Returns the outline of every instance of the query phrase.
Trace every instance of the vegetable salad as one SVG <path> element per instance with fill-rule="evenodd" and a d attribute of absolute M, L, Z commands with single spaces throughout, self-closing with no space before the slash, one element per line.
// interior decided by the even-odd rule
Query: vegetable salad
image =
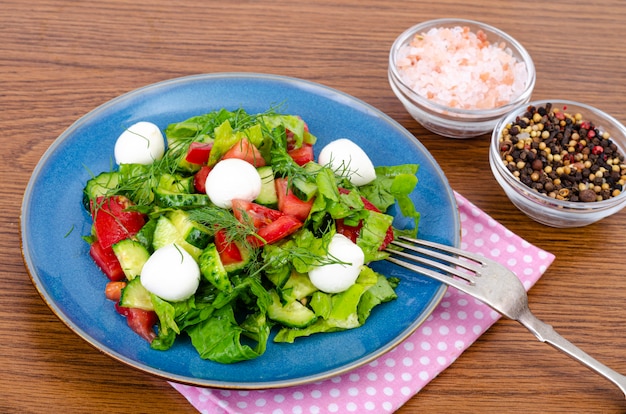
<path fill-rule="evenodd" d="M 395 299 L 398 280 L 375 272 L 368 263 L 386 258 L 385 248 L 398 232 L 416 235 L 419 215 L 409 196 L 417 184 L 417 164 L 374 167 L 365 152 L 348 138 L 337 139 L 320 150 L 316 161 L 316 138 L 301 117 L 281 114 L 272 109 L 260 114 L 222 109 L 168 125 L 162 132 L 151 122 L 140 122 L 123 131 L 115 145 L 116 168 L 93 176 L 85 185 L 83 202 L 93 221 L 92 232 L 83 238 L 89 243 L 91 257 L 109 279 L 104 293 L 132 330 L 147 340 L 153 349 L 168 350 L 181 335 L 188 336 L 201 358 L 223 363 L 233 363 L 260 357 L 270 341 L 290 343 L 300 337 L 356 328 L 364 324 L 374 307 Z M 394 204 L 405 217 L 413 218 L 414 226 L 407 230 L 394 229 L 392 216 L 384 213 Z"/>

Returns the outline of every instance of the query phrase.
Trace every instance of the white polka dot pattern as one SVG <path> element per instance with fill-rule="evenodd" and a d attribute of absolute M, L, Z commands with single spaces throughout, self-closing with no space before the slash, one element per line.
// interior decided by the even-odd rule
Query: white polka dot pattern
<path fill-rule="evenodd" d="M 417 330 L 399 346 L 380 358 L 347 374 L 323 381 L 292 388 L 272 390 L 246 391 L 215 390 L 170 383 L 173 387 L 183 394 L 199 412 L 209 414 L 255 413 L 263 414 L 390 413 L 396 410 L 447 367 L 500 317 L 486 305 L 450 287 L 437 308 Z M 537 281 L 554 260 L 554 256 L 528 243 L 505 228 L 460 195 L 456 194 L 460 214 L 462 243 L 461 248 L 482 254 L 508 266 L 522 281 L 527 290 Z"/>

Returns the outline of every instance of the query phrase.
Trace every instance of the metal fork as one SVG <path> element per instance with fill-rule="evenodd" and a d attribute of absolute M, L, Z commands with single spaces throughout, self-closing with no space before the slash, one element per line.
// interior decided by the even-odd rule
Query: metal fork
<path fill-rule="evenodd" d="M 528 297 L 522 284 L 514 273 L 499 263 L 460 249 L 428 241 L 401 236 L 391 244 L 403 250 L 389 248 L 385 249 L 390 255 L 386 260 L 407 269 L 432 278 L 457 289 L 479 300 L 507 318 L 517 321 L 524 326 L 542 342 L 546 342 L 607 379 L 617 386 L 626 397 L 626 377 L 601 363 L 558 334 L 551 325 L 546 324 L 533 315 L 528 305 Z M 403 260 L 397 258 L 402 256 Z"/>

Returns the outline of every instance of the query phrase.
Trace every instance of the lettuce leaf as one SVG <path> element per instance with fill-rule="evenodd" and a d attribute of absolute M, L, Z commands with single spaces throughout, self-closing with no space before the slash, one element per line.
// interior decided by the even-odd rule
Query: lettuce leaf
<path fill-rule="evenodd" d="M 315 292 L 311 298 L 311 307 L 319 317 L 317 321 L 308 327 L 300 329 L 294 328 L 281 328 L 274 338 L 274 342 L 280 342 L 293 343 L 297 337 L 309 336 L 313 334 L 331 332 L 356 328 L 364 323 L 372 307 L 377 304 L 369 298 L 368 303 L 363 306 L 363 310 L 359 310 L 362 299 L 369 289 L 376 285 L 379 275 L 367 266 L 363 266 L 357 282 L 345 291 L 337 294 L 329 294 L 319 291 Z"/>
<path fill-rule="evenodd" d="M 254 333 L 258 339 L 254 348 L 242 342 L 242 335 L 246 335 L 246 330 L 237 323 L 232 306 L 228 305 L 216 310 L 212 317 L 201 323 L 190 327 L 187 331 L 193 344 L 201 358 L 227 364 L 256 358 L 264 353 L 270 328 L 266 326 L 258 326 Z"/>

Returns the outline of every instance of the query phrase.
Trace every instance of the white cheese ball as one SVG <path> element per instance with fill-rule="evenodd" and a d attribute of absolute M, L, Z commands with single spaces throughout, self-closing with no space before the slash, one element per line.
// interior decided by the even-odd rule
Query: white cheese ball
<path fill-rule="evenodd" d="M 114 147 L 114 155 L 117 164 L 142 164 L 146 165 L 151 164 L 156 160 L 160 160 L 163 156 L 165 151 L 165 141 L 162 133 L 158 127 L 152 123 L 143 121 L 132 125 L 119 136 Z"/>
<path fill-rule="evenodd" d="M 368 184 L 376 178 L 375 170 L 372 162 L 364 150 L 351 140 L 345 138 L 341 138 L 331 142 L 322 149 L 318 157 L 319 164 L 327 166 L 333 170 L 339 175 L 348 178 L 353 185 L 360 186 Z"/>
<path fill-rule="evenodd" d="M 198 288 L 201 275 L 199 267 L 197 263 L 189 253 L 181 247 L 175 244 L 170 244 L 156 250 L 150 257 L 143 267 L 140 276 L 140 282 L 148 291 L 165 300 L 174 302 L 185 300 L 194 294 Z"/>
<path fill-rule="evenodd" d="M 242 199 L 248 201 L 252 201 L 258 197 L 260 193 L 262 185 L 261 177 L 255 167 L 249 163 L 240 159 L 233 158 L 219 161 L 209 173 L 206 180 L 206 192 L 210 199 L 216 206 L 227 209 L 232 208 L 232 199 Z"/>
<path fill-rule="evenodd" d="M 345 291 L 355 283 L 358 277 L 364 262 L 364 254 L 361 248 L 343 235 L 339 234 L 335 234 L 331 240 L 328 247 L 328 258 L 332 260 L 335 259 L 342 262 L 322 265 L 315 268 L 309 271 L 309 277 L 314 286 L 326 293 L 337 293 Z"/>

